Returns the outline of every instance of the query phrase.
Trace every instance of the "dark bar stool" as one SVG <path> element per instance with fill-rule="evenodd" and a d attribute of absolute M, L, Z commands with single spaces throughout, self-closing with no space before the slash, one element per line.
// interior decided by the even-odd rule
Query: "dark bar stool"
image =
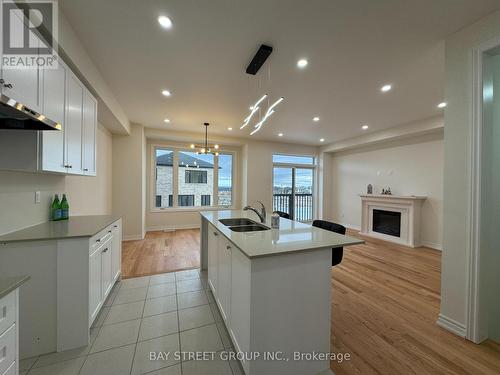
<path fill-rule="evenodd" d="M 314 220 L 312 225 L 321 229 L 327 230 L 344 235 L 345 235 L 346 231 L 345 227 L 339 224 L 322 220 Z M 332 248 L 332 267 L 338 264 L 342 261 L 343 255 L 343 247 L 338 248 Z"/>
<path fill-rule="evenodd" d="M 278 214 L 281 218 L 290 219 L 290 215 L 288 213 L 281 211 L 273 211 Z"/>

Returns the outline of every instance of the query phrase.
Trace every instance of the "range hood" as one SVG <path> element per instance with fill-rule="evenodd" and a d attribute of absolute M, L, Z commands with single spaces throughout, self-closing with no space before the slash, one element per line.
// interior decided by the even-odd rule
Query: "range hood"
<path fill-rule="evenodd" d="M 21 130 L 62 130 L 62 125 L 53 121 L 45 116 L 27 107 L 21 103 L 2 94 L 0 94 L 0 129 Z"/>

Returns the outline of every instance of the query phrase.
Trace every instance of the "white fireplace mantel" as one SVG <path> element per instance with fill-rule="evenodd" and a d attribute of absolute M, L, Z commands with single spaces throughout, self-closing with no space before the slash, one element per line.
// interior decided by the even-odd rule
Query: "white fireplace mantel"
<path fill-rule="evenodd" d="M 361 194 L 362 213 L 360 234 L 412 247 L 417 247 L 421 246 L 420 233 L 420 215 L 422 203 L 428 197 L 424 196 L 407 196 L 387 195 Z M 400 233 L 399 237 L 389 235 L 373 231 L 373 210 L 381 210 L 401 213 Z"/>

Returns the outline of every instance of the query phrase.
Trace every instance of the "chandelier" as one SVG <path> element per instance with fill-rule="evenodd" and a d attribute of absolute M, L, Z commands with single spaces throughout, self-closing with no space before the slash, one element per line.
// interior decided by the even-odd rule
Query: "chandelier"
<path fill-rule="evenodd" d="M 210 154 L 218 156 L 219 154 L 218 149 L 219 151 L 219 146 L 218 144 L 210 145 L 208 143 L 208 129 L 209 123 L 205 122 L 207 123 L 202 124 L 205 126 L 205 135 L 204 144 L 200 145 L 192 144 L 190 146 L 191 149 L 197 149 L 199 150 L 195 152 L 199 155 L 202 154 Z"/>

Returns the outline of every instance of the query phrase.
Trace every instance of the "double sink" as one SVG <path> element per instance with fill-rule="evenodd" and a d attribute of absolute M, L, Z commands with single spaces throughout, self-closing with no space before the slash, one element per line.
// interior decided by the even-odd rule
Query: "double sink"
<path fill-rule="evenodd" d="M 232 231 L 239 232 L 252 232 L 269 230 L 270 228 L 266 226 L 256 222 L 250 219 L 244 218 L 229 218 L 227 219 L 221 219 L 218 221 L 229 227 Z"/>

